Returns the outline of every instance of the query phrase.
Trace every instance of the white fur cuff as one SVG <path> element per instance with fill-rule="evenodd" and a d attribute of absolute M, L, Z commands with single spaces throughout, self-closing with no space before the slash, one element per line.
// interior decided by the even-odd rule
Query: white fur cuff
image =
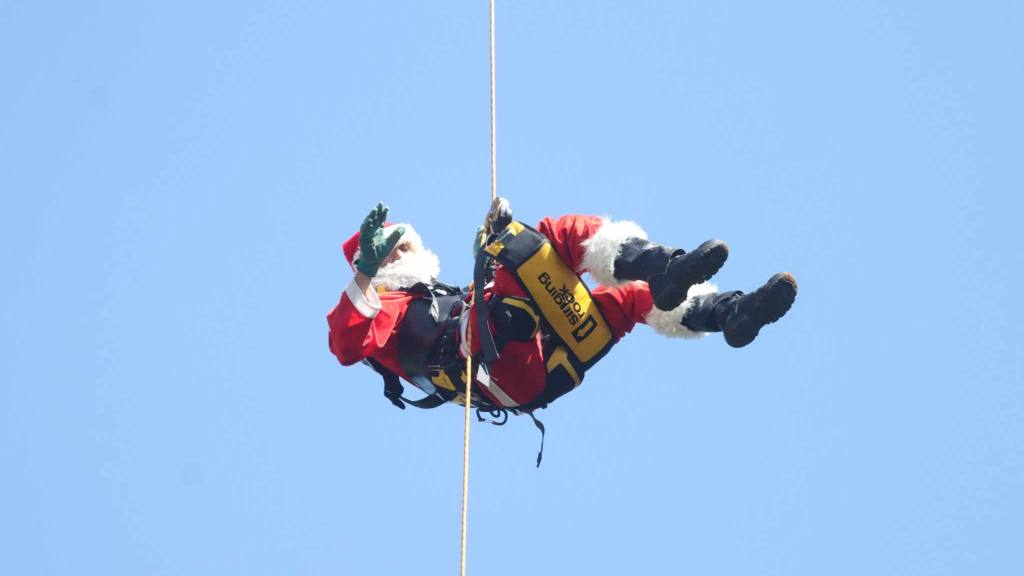
<path fill-rule="evenodd" d="M 716 285 L 706 282 L 689 287 L 687 299 L 673 310 L 669 311 L 663 311 L 655 307 L 645 316 L 644 321 L 658 333 L 668 337 L 677 337 L 691 339 L 703 337 L 707 333 L 692 330 L 681 324 L 682 317 L 692 308 L 696 296 L 711 294 L 718 292 Z"/>
<path fill-rule="evenodd" d="M 614 222 L 603 218 L 601 225 L 593 236 L 582 242 L 584 253 L 580 271 L 587 271 L 599 283 L 611 286 L 624 284 L 628 282 L 614 277 L 614 264 L 623 243 L 630 238 L 647 239 L 647 233 L 637 224 L 630 221 L 622 221 Z"/>
<path fill-rule="evenodd" d="M 375 317 L 383 307 L 379 297 L 376 292 L 371 290 L 369 299 L 365 296 L 362 289 L 360 289 L 354 278 L 345 289 L 345 293 L 355 308 L 363 317 L 371 319 Z"/>

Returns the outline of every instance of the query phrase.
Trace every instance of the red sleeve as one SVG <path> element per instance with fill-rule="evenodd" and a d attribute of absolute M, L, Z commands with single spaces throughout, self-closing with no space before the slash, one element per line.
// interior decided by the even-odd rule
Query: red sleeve
<path fill-rule="evenodd" d="M 567 215 L 556 219 L 548 217 L 543 219 L 538 223 L 537 230 L 548 238 L 556 252 L 569 267 L 576 271 L 580 271 L 584 253 L 583 242 L 595 234 L 601 225 L 602 219 L 596 216 L 574 215 Z"/>
<path fill-rule="evenodd" d="M 351 365 L 369 356 L 373 356 L 388 346 L 403 318 L 410 299 L 405 292 L 390 292 L 380 295 L 381 309 L 372 317 L 368 317 L 359 311 L 349 298 L 348 293 L 343 293 L 338 304 L 327 316 L 329 328 L 329 344 L 331 352 L 336 356 L 342 365 Z"/>

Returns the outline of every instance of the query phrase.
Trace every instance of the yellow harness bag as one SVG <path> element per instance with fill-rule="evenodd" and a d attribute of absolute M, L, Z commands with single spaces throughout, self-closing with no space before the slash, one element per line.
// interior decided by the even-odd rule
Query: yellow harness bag
<path fill-rule="evenodd" d="M 591 367 L 616 343 L 612 332 L 585 283 L 559 256 L 545 236 L 527 225 L 513 221 L 483 250 L 511 272 L 536 306 L 544 322 L 551 330 L 547 332 L 556 337 L 562 345 L 566 359 L 570 365 L 564 367 L 574 374 L 577 385 L 582 378 L 582 372 Z M 562 353 L 556 349 L 548 361 L 561 360 Z"/>

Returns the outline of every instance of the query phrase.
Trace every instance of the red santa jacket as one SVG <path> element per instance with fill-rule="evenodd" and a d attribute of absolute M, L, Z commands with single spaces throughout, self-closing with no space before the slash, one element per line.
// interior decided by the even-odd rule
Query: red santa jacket
<path fill-rule="evenodd" d="M 369 302 L 353 281 L 343 293 L 338 304 L 328 315 L 330 350 L 344 366 L 351 365 L 369 357 L 407 381 L 411 381 L 400 365 L 398 357 L 398 332 L 410 304 L 416 296 L 404 291 L 390 291 L 379 294 L 379 302 Z M 482 391 L 498 406 L 511 407 L 530 403 L 544 391 L 546 372 L 541 337 L 539 333 L 533 340 L 508 342 L 501 350 L 501 357 L 490 368 L 490 386 Z M 616 340 L 633 328 L 653 307 L 646 283 L 636 282 L 616 287 L 599 286 L 591 292 L 611 328 Z M 594 235 L 603 223 L 600 218 L 589 216 L 565 216 L 557 219 L 545 218 L 536 228 L 550 240 L 554 249 L 570 267 L 581 272 L 585 253 L 584 241 Z M 484 293 L 488 299 L 494 294 L 525 297 L 525 293 L 512 274 L 499 266 L 493 283 Z M 479 343 L 473 338 L 473 353 L 479 351 Z"/>

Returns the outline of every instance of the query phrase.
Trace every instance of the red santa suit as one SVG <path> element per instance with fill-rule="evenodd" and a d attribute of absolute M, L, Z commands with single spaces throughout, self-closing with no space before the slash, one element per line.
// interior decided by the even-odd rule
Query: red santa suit
<path fill-rule="evenodd" d="M 591 290 L 593 298 L 611 329 L 616 341 L 632 330 L 637 322 L 651 324 L 656 330 L 670 336 L 697 337 L 702 334 L 687 329 L 679 323 L 684 307 L 668 312 L 655 309 L 647 283 L 641 281 L 621 282 L 614 277 L 614 261 L 622 242 L 631 237 L 647 238 L 645 232 L 633 222 L 614 222 L 594 216 L 570 215 L 555 219 L 544 218 L 535 229 L 548 238 L 553 248 L 568 266 L 580 273 L 588 272 L 602 284 Z M 398 358 L 398 331 L 409 305 L 417 296 L 402 290 L 384 292 L 367 299 L 353 280 L 343 293 L 339 302 L 328 315 L 330 350 L 344 366 L 350 365 L 369 357 L 411 383 Z M 540 333 L 530 341 L 509 341 L 501 350 L 500 358 L 491 365 L 489 386 L 480 389 L 498 406 L 511 407 L 528 404 L 544 391 L 546 371 Z M 486 299 L 495 294 L 528 297 L 511 273 L 499 265 L 495 272 L 494 281 L 485 291 Z M 358 244 L 358 233 L 346 242 L 344 248 L 349 264 L 353 263 Z M 715 291 L 711 284 L 691 287 L 690 295 Z M 479 351 L 479 342 L 473 337 L 472 348 L 474 353 Z"/>

